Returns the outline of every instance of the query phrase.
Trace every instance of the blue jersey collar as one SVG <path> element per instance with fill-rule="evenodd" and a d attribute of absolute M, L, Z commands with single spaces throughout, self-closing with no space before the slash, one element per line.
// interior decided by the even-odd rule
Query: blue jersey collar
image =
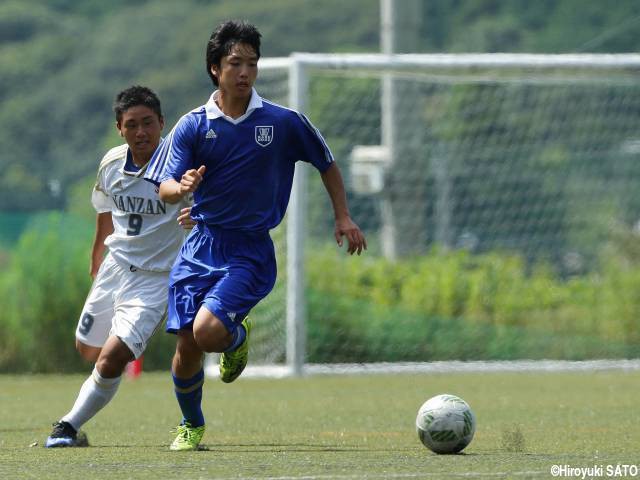
<path fill-rule="evenodd" d="M 219 90 L 214 91 L 205 105 L 206 115 L 208 119 L 215 119 L 221 117 L 234 124 L 238 124 L 248 117 L 254 110 L 263 106 L 262 99 L 258 94 L 254 88 L 252 88 L 252 94 L 245 114 L 235 119 L 228 116 L 223 113 L 218 106 L 215 101 L 218 98 Z"/>
<path fill-rule="evenodd" d="M 133 162 L 132 154 L 129 148 L 127 148 L 125 162 L 122 169 L 123 173 L 132 176 L 137 176 L 139 172 L 141 167 L 136 166 Z"/>

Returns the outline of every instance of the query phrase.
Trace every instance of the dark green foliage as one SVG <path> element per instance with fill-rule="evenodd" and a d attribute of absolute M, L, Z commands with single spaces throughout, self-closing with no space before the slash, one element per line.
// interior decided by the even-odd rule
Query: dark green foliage
<path fill-rule="evenodd" d="M 45 205 L 64 206 L 66 189 L 74 180 L 93 171 L 113 129 L 113 116 L 110 106 L 116 92 L 134 83 L 148 83 L 163 99 L 168 126 L 173 124 L 181 114 L 206 100 L 211 86 L 204 70 L 203 49 L 209 34 L 216 24 L 225 18 L 245 18 L 256 23 L 264 35 L 264 56 L 283 56 L 295 51 L 318 52 L 379 52 L 379 0 L 323 0 L 321 7 L 311 0 L 242 1 L 224 0 L 213 2 L 185 0 L 178 9 L 172 1 L 103 1 L 35 0 L 27 2 L 12 0 L 0 5 L 0 145 L 0 168 L 5 173 L 0 180 L 0 209 L 40 210 Z M 421 41 L 413 48 L 417 52 L 531 52 L 535 53 L 600 52 L 636 52 L 640 47 L 636 33 L 640 15 L 640 5 L 634 0 L 621 0 L 611 5 L 597 0 L 538 1 L 533 3 L 523 0 L 461 0 L 453 1 L 423 1 Z M 62 196 L 53 196 L 47 182 L 51 176 L 62 182 Z"/>
<path fill-rule="evenodd" d="M 377 40 L 377 8 L 366 8 L 371 0 L 359 0 L 346 3 L 336 0 L 325 1 L 322 8 L 310 8 L 313 2 L 286 0 L 267 2 L 200 2 L 193 0 L 181 2 L 180 8 L 168 0 L 128 2 L 101 2 L 38 1 L 10 2 L 0 6 L 0 142 L 3 146 L 0 156 L 0 209 L 40 210 L 44 207 L 64 207 L 67 188 L 78 179 L 92 172 L 106 148 L 113 146 L 114 117 L 110 106 L 117 91 L 136 83 L 149 84 L 162 99 L 168 130 L 183 113 L 206 101 L 212 87 L 205 72 L 204 47 L 213 28 L 225 18 L 245 18 L 258 24 L 265 37 L 264 56 L 286 55 L 294 50 L 322 51 L 375 49 Z M 53 196 L 48 182 L 52 178 L 62 183 L 61 195 Z"/>
<path fill-rule="evenodd" d="M 341 259 L 329 250 L 316 252 L 309 260 L 308 359 L 309 363 L 502 359 L 581 359 L 609 357 L 626 358 L 640 355 L 640 338 L 635 323 L 640 311 L 640 300 L 636 294 L 640 287 L 640 273 L 628 264 L 628 258 L 607 256 L 605 272 L 563 280 L 558 278 L 550 268 L 540 265 L 529 272 L 522 258 L 509 254 L 470 255 L 466 252 L 433 252 L 423 257 L 393 263 L 381 258 Z"/>
<path fill-rule="evenodd" d="M 609 357 L 626 358 L 640 355 L 640 335 L 636 327 L 640 308 L 640 277 L 635 250 L 625 251 L 622 242 L 603 254 L 604 269 L 600 273 L 562 280 L 542 264 L 530 271 L 518 255 L 492 253 L 476 256 L 463 251 L 449 253 L 434 251 L 424 256 L 394 263 L 375 257 L 344 258 L 336 256 L 332 248 L 317 249 L 307 263 L 308 287 L 308 362 L 376 362 L 541 358 L 580 359 Z M 90 279 L 87 273 L 92 224 L 69 215 L 51 214 L 33 219 L 8 258 L 0 275 L 3 335 L 0 339 L 0 371 L 78 371 L 86 368 L 74 348 L 73 339 L 78 316 L 90 286 Z M 159 330 L 145 355 L 145 370 L 168 369 L 176 338 Z"/>
<path fill-rule="evenodd" d="M 4 265 L 0 274 L 0 301 L 3 305 L 0 317 L 3 333 L 0 337 L 0 371 L 62 372 L 86 370 L 87 364 L 81 359 L 74 346 L 75 330 L 84 301 L 90 289 L 91 281 L 88 271 L 91 240 L 93 234 L 92 223 L 71 214 L 51 213 L 32 217 L 26 229 L 7 258 L 2 261 Z M 160 328 L 145 356 L 145 369 L 168 369 L 175 345 L 175 337 L 164 333 Z"/>
<path fill-rule="evenodd" d="M 11 255 L 8 267 L 0 277 L 0 297 L 2 301 L 2 324 L 3 334 L 1 342 L 0 369 L 6 371 L 28 371 L 51 372 L 75 370 L 81 365 L 80 357 L 75 351 L 73 343 L 75 329 L 82 304 L 90 285 L 90 278 L 88 274 L 88 247 L 92 232 L 86 223 L 68 215 L 54 213 L 33 218 L 30 227 L 24 232 Z"/>

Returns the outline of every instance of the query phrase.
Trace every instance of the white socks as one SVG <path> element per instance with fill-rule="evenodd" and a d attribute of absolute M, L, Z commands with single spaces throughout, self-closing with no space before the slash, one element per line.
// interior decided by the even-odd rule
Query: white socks
<path fill-rule="evenodd" d="M 70 412 L 61 419 L 71 424 L 76 431 L 78 430 L 99 411 L 113 398 L 119 387 L 121 376 L 114 378 L 105 378 L 100 375 L 94 366 L 92 374 L 84 383 L 81 388 L 75 403 Z"/>

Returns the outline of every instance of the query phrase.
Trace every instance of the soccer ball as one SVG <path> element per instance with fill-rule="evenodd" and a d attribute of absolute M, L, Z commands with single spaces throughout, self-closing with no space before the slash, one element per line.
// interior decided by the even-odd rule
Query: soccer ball
<path fill-rule="evenodd" d="M 442 394 L 428 400 L 420 407 L 416 420 L 416 429 L 419 437 L 423 444 L 435 453 L 442 454 L 458 453 L 464 449 L 472 440 L 475 430 L 476 421 L 475 416 L 468 404 L 460 398 L 454 395 Z"/>

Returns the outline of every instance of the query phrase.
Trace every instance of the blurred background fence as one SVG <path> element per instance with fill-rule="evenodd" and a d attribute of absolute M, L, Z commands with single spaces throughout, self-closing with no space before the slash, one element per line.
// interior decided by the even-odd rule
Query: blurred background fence
<path fill-rule="evenodd" d="M 304 363 L 425 361 L 451 359 L 576 359 L 637 356 L 640 348 L 637 320 L 640 309 L 639 287 L 640 167 L 640 87 L 637 81 L 640 56 L 554 56 L 500 55 L 418 56 L 294 55 L 293 95 L 283 92 L 286 71 L 276 62 L 263 64 L 260 89 L 266 97 L 303 106 L 331 146 L 348 183 L 352 215 L 368 235 L 370 250 L 361 258 L 348 258 L 331 245 L 332 211 L 318 177 L 311 173 L 302 190 L 306 198 L 291 206 L 289 216 L 300 207 L 304 222 L 289 239 L 304 236 L 304 267 L 287 274 L 304 273 L 303 308 L 296 314 L 303 324 L 300 359 Z M 271 316 L 274 323 L 259 321 L 257 331 L 271 324 L 263 344 L 272 359 L 285 360 L 286 336 L 291 336 L 282 313 Z M 282 271 L 276 293 L 285 290 L 286 278 Z"/>

